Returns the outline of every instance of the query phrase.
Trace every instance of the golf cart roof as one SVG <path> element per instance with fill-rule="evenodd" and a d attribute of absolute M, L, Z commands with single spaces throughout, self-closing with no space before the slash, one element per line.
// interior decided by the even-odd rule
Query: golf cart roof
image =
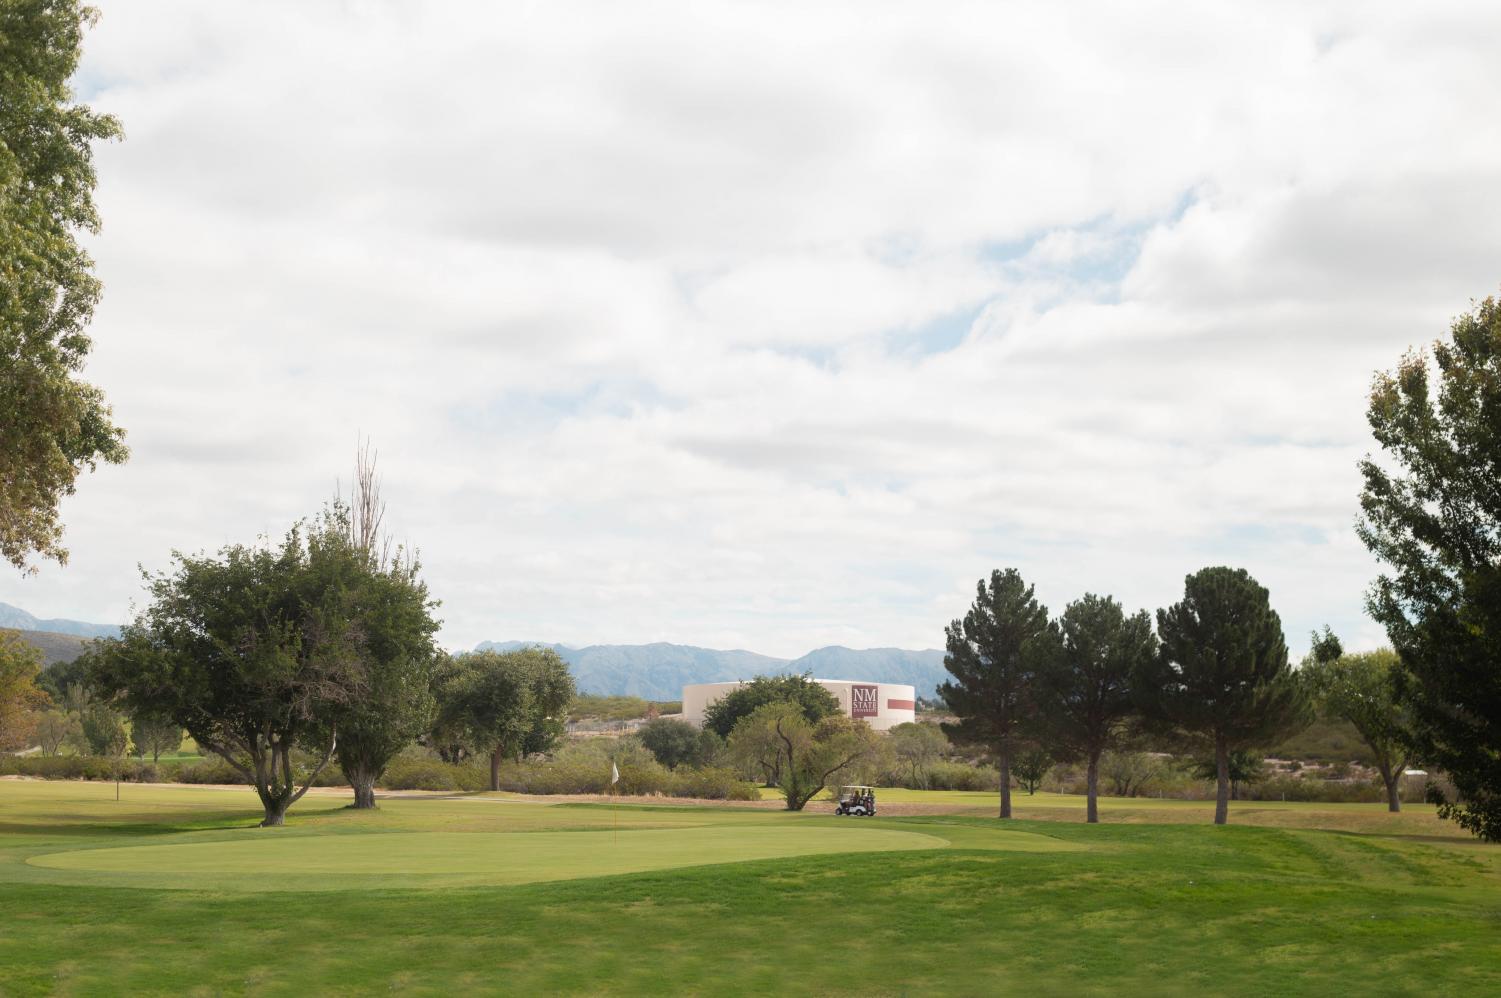
<path fill-rule="evenodd" d="M 848 785 L 841 787 L 841 790 L 852 791 L 873 791 L 875 788 L 871 786 L 861 785 Z"/>

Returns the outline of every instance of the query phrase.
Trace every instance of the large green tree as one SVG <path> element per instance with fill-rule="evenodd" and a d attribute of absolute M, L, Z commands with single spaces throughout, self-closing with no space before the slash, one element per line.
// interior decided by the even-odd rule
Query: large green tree
<path fill-rule="evenodd" d="M 1439 813 L 1487 840 L 1501 840 L 1501 486 L 1501 301 L 1490 297 L 1453 321 L 1449 339 L 1434 343 L 1431 357 L 1410 352 L 1394 370 L 1375 377 L 1367 417 L 1382 454 L 1361 462 L 1363 519 L 1357 528 L 1364 543 L 1389 567 L 1368 592 L 1368 610 L 1383 625 L 1404 667 L 1393 675 L 1411 721 L 1410 748 L 1426 765 L 1447 772 L 1459 796 L 1455 801 L 1436 795 Z"/>
<path fill-rule="evenodd" d="M 567 664 L 554 650 L 534 646 L 506 652 L 482 651 L 456 656 L 440 675 L 438 708 L 434 726 L 434 740 L 456 756 L 467 754 L 487 755 L 491 761 L 490 790 L 500 790 L 500 765 L 507 759 L 517 759 L 534 747 L 543 732 L 562 730 L 550 722 L 561 722 L 576 692 Z"/>
<path fill-rule="evenodd" d="M 1331 660 L 1306 662 L 1301 670 L 1319 709 L 1324 715 L 1351 722 L 1370 749 L 1386 790 L 1389 812 L 1401 811 L 1400 781 L 1409 761 L 1408 746 L 1412 737 L 1406 705 L 1396 697 L 1397 680 L 1402 668 L 1400 660 L 1392 649 L 1380 649 L 1372 652 L 1343 655 Z"/>
<path fill-rule="evenodd" d="M 283 825 L 287 808 L 300 799 L 334 754 L 339 733 L 327 717 L 366 694 L 363 635 L 353 598 L 364 565 L 345 541 L 343 526 L 326 516 L 312 525 L 298 524 L 278 544 L 230 545 L 214 556 L 175 554 L 173 570 L 147 578 L 150 602 L 119 640 L 98 643 L 90 653 L 90 680 L 103 696 L 116 699 L 128 712 L 152 711 L 166 715 L 188 731 L 200 748 L 223 757 L 256 791 L 264 808 L 263 826 Z M 296 749 L 311 748 L 318 760 L 306 772 L 297 764 Z"/>
<path fill-rule="evenodd" d="M 1245 570 L 1211 566 L 1187 577 L 1183 600 L 1157 613 L 1159 652 L 1144 663 L 1136 679 L 1139 705 L 1147 719 L 1161 731 L 1179 737 L 1214 755 L 1217 784 L 1215 824 L 1227 822 L 1231 779 L 1229 754 L 1270 744 L 1308 723 L 1307 699 L 1289 664 L 1280 618 L 1270 605 L 1269 594 Z"/>
<path fill-rule="evenodd" d="M 92 143 L 119 135 L 119 123 L 76 102 L 68 84 L 80 60 L 83 31 L 96 14 L 73 0 L 8 0 L 0 5 L 0 241 L 0 556 L 18 568 L 28 569 L 33 555 L 65 562 L 59 506 L 85 468 L 126 459 L 123 431 L 114 425 L 102 392 L 79 376 L 92 343 L 86 331 L 101 292 L 91 259 L 80 244 L 79 235 L 98 231 Z"/>
<path fill-rule="evenodd" d="M 840 709 L 838 699 L 825 688 L 806 675 L 758 676 L 708 706 L 705 711 L 704 726 L 723 738 L 727 739 L 741 719 L 768 703 L 791 702 L 799 705 L 810 722 L 838 713 Z"/>
<path fill-rule="evenodd" d="M 327 712 L 324 723 L 329 733 L 338 731 L 336 758 L 353 791 L 355 809 L 375 808 L 375 786 L 394 757 L 430 728 L 434 715 L 433 676 L 440 654 L 434 642 L 439 625 L 433 614 L 437 607 L 420 575 L 420 564 L 415 552 L 393 544 L 383 527 L 385 508 L 374 452 L 365 444 L 358 449 L 350 496 L 334 499 L 332 521 L 357 563 L 349 581 L 349 611 L 359 625 L 363 694 Z"/>
<path fill-rule="evenodd" d="M 1034 702 L 1038 655 L 1045 654 L 1049 613 L 1015 569 L 995 570 L 989 581 L 979 580 L 976 598 L 963 619 L 953 621 L 946 630 L 945 667 L 953 678 L 940 686 L 939 694 L 958 721 L 942 728 L 954 742 L 981 745 L 995 754 L 999 767 L 1000 818 L 1011 818 L 1011 757 L 1035 724 Z"/>
<path fill-rule="evenodd" d="M 1050 632 L 1050 640 L 1043 643 L 1049 654 L 1039 656 L 1038 698 L 1045 743 L 1062 758 L 1081 758 L 1086 762 L 1087 822 L 1098 822 L 1099 760 L 1105 750 L 1115 747 L 1120 735 L 1136 711 L 1134 679 L 1157 652 L 1150 616 L 1144 610 L 1128 617 L 1114 599 L 1090 594 L 1068 605 Z"/>
<path fill-rule="evenodd" d="M 784 796 L 787 810 L 799 811 L 834 779 L 868 759 L 875 750 L 875 736 L 867 724 L 839 714 L 829 715 L 810 722 L 800 704 L 789 702 L 763 704 L 738 723 L 729 740 L 729 751 L 744 763 L 765 766 L 768 752 L 774 757 L 779 789 Z"/>
<path fill-rule="evenodd" d="M 30 735 L 34 719 L 33 712 L 45 705 L 48 699 L 46 693 L 35 683 L 41 671 L 41 653 L 12 630 L 0 630 L 0 751 L 27 747 L 23 744 Z"/>
<path fill-rule="evenodd" d="M 181 747 L 183 739 L 183 729 L 169 716 L 153 711 L 137 713 L 130 718 L 130 745 L 132 754 L 142 759 L 149 754 L 153 763 L 158 762 L 162 753 L 176 753 Z"/>

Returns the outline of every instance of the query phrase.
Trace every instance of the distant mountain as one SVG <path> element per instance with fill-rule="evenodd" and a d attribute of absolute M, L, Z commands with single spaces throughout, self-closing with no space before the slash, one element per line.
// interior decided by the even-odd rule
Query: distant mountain
<path fill-rule="evenodd" d="M 38 631 L 79 636 L 87 638 L 108 637 L 117 637 L 121 630 L 120 625 L 90 623 L 64 619 L 40 619 L 25 611 L 5 603 L 0 603 L 0 627 L 26 631 Z"/>
<path fill-rule="evenodd" d="M 911 651 L 890 648 L 858 650 L 835 646 L 819 649 L 794 660 L 771 657 L 743 650 L 719 650 L 663 643 L 640 645 L 596 645 L 579 648 L 541 642 L 482 642 L 475 650 L 507 651 L 531 645 L 552 648 L 568 663 L 580 691 L 604 695 L 631 695 L 653 700 L 678 700 L 684 685 L 752 678 L 758 674 L 809 673 L 820 679 L 861 679 L 912 684 L 921 696 L 930 696 L 946 675 L 942 665 L 943 652 L 935 650 Z"/>
<path fill-rule="evenodd" d="M 75 635 L 40 631 L 14 630 L 20 639 L 32 645 L 42 652 L 44 668 L 63 662 L 71 662 L 79 656 L 93 639 Z"/>

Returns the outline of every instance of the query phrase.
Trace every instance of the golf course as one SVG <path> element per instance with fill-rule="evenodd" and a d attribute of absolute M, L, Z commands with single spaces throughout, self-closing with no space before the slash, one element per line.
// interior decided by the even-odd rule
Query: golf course
<path fill-rule="evenodd" d="M 197 994 L 552 992 L 971 994 L 993 993 L 1480 994 L 1501 989 L 1501 937 L 1496 933 L 1501 851 L 1469 839 L 1422 808 L 1390 816 L 1375 805 L 1239 804 L 1230 827 L 1210 826 L 1206 802 L 1106 799 L 1102 825 L 1083 825 L 1077 798 L 1043 794 L 1019 799 L 1015 821 L 990 818 L 995 795 L 891 790 L 882 799 L 895 814 L 861 819 L 742 806 L 551 803 L 504 794 L 386 796 L 376 812 L 348 810 L 344 794 L 309 795 L 279 829 L 259 829 L 255 797 L 246 790 L 126 785 L 74 782 L 0 781 L 0 994 L 147 992 Z"/>

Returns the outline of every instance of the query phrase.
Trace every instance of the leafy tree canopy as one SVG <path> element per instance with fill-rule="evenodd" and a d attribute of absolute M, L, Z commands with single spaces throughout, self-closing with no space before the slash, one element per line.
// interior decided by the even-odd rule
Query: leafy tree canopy
<path fill-rule="evenodd" d="M 1268 593 L 1245 570 L 1210 566 L 1186 578 L 1184 600 L 1158 612 L 1159 653 L 1144 664 L 1137 678 L 1138 702 L 1147 719 L 1159 729 L 1214 753 L 1219 773 L 1215 823 L 1227 821 L 1230 786 L 1228 754 L 1269 744 L 1307 723 L 1309 711 L 1301 686 L 1290 669 L 1280 619 L 1270 605 Z"/>
<path fill-rule="evenodd" d="M 41 669 L 41 653 L 13 631 L 0 631 L 0 750 L 26 747 L 20 743 L 30 734 L 30 712 L 45 705 L 48 695 L 35 684 Z"/>
<path fill-rule="evenodd" d="M 1086 764 L 1086 821 L 1097 822 L 1099 758 L 1114 744 L 1136 709 L 1135 678 L 1155 657 L 1157 645 L 1149 616 L 1143 611 L 1129 617 L 1114 599 L 1089 594 L 1070 604 L 1049 632 L 1049 640 L 1038 642 L 1048 653 L 1038 656 L 1038 688 L 1040 729 L 1045 746 L 1058 758 L 1082 757 Z"/>
<path fill-rule="evenodd" d="M 85 468 L 126 459 L 123 431 L 115 426 L 101 390 L 78 377 L 91 346 L 86 330 L 102 290 L 78 235 L 98 231 L 92 143 L 121 134 L 117 121 L 74 102 L 68 83 L 79 63 L 83 30 L 96 14 L 73 0 L 9 0 L 0 6 L 0 179 L 0 557 L 26 571 L 33 555 L 65 562 L 59 506 Z"/>
<path fill-rule="evenodd" d="M 1319 709 L 1327 716 L 1350 722 L 1368 746 L 1387 791 L 1389 811 L 1400 811 L 1400 779 L 1409 762 L 1408 747 L 1413 738 L 1407 706 L 1397 695 L 1397 682 L 1402 669 L 1401 661 L 1392 649 L 1383 649 L 1372 652 L 1345 655 L 1333 660 L 1305 664 L 1301 672 Z"/>
<path fill-rule="evenodd" d="M 1404 667 L 1393 678 L 1410 714 L 1410 748 L 1424 763 L 1447 772 L 1459 794 L 1458 801 L 1436 797 L 1440 813 L 1487 840 L 1501 840 L 1501 487 L 1501 301 L 1489 297 L 1452 323 L 1449 339 L 1433 344 L 1432 359 L 1414 352 L 1374 380 L 1367 416 L 1382 456 L 1363 460 L 1360 536 L 1371 551 L 1389 567 L 1368 592 L 1368 610 L 1384 627 Z"/>
<path fill-rule="evenodd" d="M 1000 818 L 1011 817 L 1010 766 L 1012 753 L 1020 741 L 1025 740 L 1036 717 L 1034 703 L 1039 655 L 1047 655 L 1048 612 L 1015 569 L 993 571 L 988 587 L 985 579 L 978 582 L 976 599 L 963 619 L 953 621 L 946 630 L 945 667 L 953 678 L 940 686 L 939 695 L 958 720 L 942 727 L 954 742 L 982 745 L 995 753 L 1000 767 Z"/>
<path fill-rule="evenodd" d="M 333 754 L 338 732 L 328 730 L 327 717 L 365 695 L 364 641 L 356 599 L 364 563 L 348 543 L 334 510 L 312 525 L 296 525 L 279 544 L 230 545 L 214 556 L 175 554 L 173 570 L 147 578 L 150 603 L 119 640 L 100 642 L 88 653 L 90 678 L 104 696 L 117 698 L 127 711 L 160 713 L 186 729 L 200 747 L 225 759 L 258 792 L 265 810 L 264 825 L 278 825 Z M 302 742 L 322 755 L 311 774 L 298 774 L 292 753 Z"/>
<path fill-rule="evenodd" d="M 566 662 L 552 648 L 530 647 L 506 652 L 486 650 L 453 657 L 438 675 L 438 707 L 432 739 L 457 754 L 487 754 L 491 761 L 491 790 L 499 790 L 500 763 L 507 758 L 518 758 L 541 742 L 555 742 L 576 691 Z"/>
<path fill-rule="evenodd" d="M 866 760 L 876 748 L 875 735 L 864 721 L 856 721 L 841 714 L 828 715 L 811 722 L 801 704 L 792 702 L 763 704 L 738 723 L 728 743 L 732 755 L 761 764 L 769 751 L 774 757 L 779 789 L 784 796 L 787 810 L 799 811 L 833 780 Z"/>
<path fill-rule="evenodd" d="M 722 738 L 728 738 L 740 720 L 767 703 L 796 703 L 808 721 L 814 722 L 839 712 L 839 702 L 833 694 L 806 675 L 780 675 L 776 676 L 758 676 L 708 706 L 705 712 L 704 727 L 713 731 Z"/>

